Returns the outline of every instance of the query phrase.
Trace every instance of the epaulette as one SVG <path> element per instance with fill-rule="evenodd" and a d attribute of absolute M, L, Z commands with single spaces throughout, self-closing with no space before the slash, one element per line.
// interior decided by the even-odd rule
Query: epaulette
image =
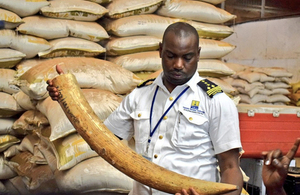
<path fill-rule="evenodd" d="M 151 85 L 155 79 L 156 78 L 151 78 L 153 79 L 149 79 L 140 83 L 141 84 L 138 84 L 137 88 L 140 88 L 146 86 Z"/>
<path fill-rule="evenodd" d="M 200 81 L 196 84 L 198 85 L 205 91 L 210 98 L 212 98 L 215 94 L 220 93 L 222 93 L 223 92 L 220 86 L 219 86 L 207 79 L 205 79 Z"/>

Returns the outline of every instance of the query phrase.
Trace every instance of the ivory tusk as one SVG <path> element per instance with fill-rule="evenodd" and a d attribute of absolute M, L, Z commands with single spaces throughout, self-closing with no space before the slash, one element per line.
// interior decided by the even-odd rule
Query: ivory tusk
<path fill-rule="evenodd" d="M 59 92 L 59 103 L 67 116 L 77 131 L 90 146 L 94 150 L 105 160 L 120 171 L 135 180 L 152 188 L 169 193 L 174 194 L 179 192 L 183 189 L 187 190 L 192 186 L 200 195 L 215 195 L 230 192 L 238 189 L 238 186 L 201 180 L 185 176 L 166 169 L 155 164 L 147 160 L 125 145 L 100 121 L 85 98 L 80 88 L 74 75 L 67 73 L 68 74 L 63 74 L 53 79 L 53 83 Z"/>

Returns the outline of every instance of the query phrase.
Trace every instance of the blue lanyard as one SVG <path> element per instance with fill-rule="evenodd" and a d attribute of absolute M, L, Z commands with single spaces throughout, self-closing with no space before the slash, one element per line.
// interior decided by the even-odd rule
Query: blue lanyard
<path fill-rule="evenodd" d="M 159 125 L 163 119 L 164 117 L 169 111 L 181 96 L 188 90 L 189 86 L 184 89 L 177 97 L 169 107 L 163 114 L 160 118 L 153 130 L 151 132 L 152 126 L 152 116 L 154 104 L 158 89 L 159 89 L 158 85 L 154 94 L 151 106 L 150 113 L 150 135 L 148 141 L 148 145 L 150 144 L 151 140 L 151 139 L 153 135 L 157 129 Z"/>

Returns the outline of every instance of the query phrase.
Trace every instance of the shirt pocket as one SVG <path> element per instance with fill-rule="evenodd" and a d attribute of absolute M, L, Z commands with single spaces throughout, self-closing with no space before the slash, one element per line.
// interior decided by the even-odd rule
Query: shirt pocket
<path fill-rule="evenodd" d="M 147 150 L 146 149 L 150 131 L 150 127 L 149 120 L 150 115 L 149 111 L 135 111 L 130 114 L 130 115 L 133 119 L 134 123 L 134 132 L 135 144 L 137 153 L 142 153 Z"/>
<path fill-rule="evenodd" d="M 193 148 L 198 146 L 202 143 L 204 143 L 210 141 L 209 139 L 208 130 L 208 119 L 201 115 L 200 114 L 182 110 L 180 110 L 177 119 L 172 137 L 172 142 L 176 147 L 185 148 Z"/>

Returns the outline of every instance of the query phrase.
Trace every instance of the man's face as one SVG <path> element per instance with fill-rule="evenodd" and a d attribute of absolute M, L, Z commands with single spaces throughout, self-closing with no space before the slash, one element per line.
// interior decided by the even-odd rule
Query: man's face
<path fill-rule="evenodd" d="M 163 79 L 164 83 L 168 89 L 172 91 L 177 85 L 181 85 L 187 82 L 194 74 L 197 69 L 197 64 L 199 60 L 199 56 L 200 50 L 199 46 L 196 41 L 196 37 L 192 35 L 188 36 L 176 36 L 174 32 L 169 32 L 166 34 L 164 42 L 160 44 L 160 56 L 162 59 L 162 66 L 164 71 L 164 75 Z"/>

